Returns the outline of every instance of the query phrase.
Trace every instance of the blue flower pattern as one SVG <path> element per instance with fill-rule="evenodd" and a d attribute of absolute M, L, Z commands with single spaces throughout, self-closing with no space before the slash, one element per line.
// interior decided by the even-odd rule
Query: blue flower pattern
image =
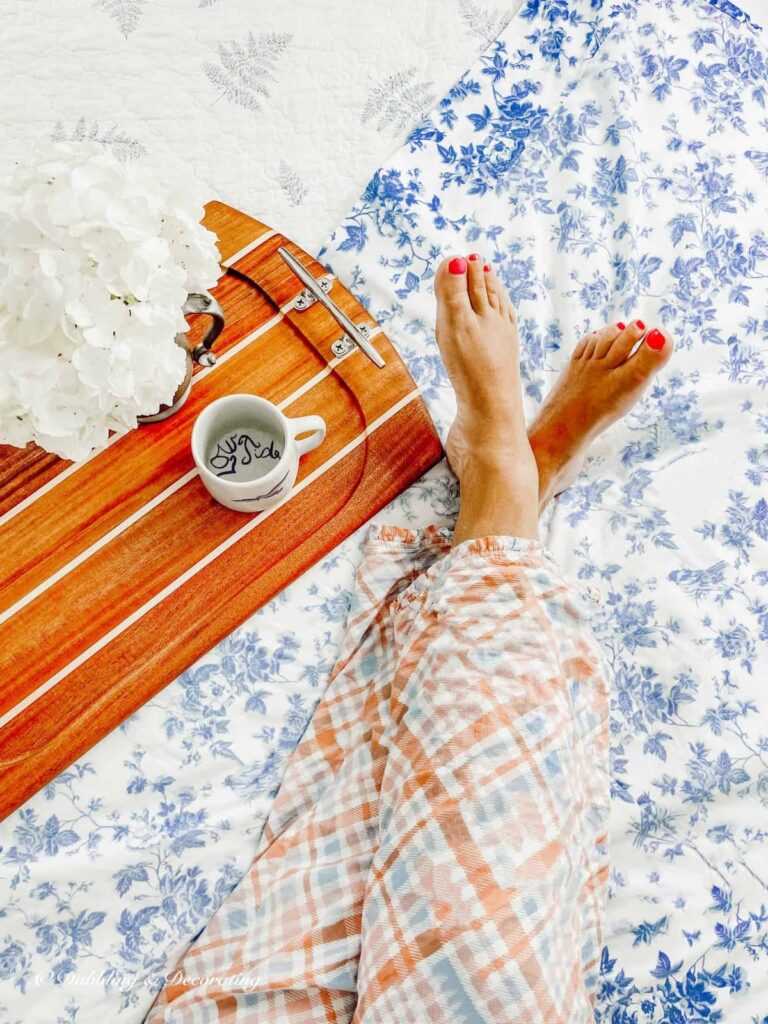
<path fill-rule="evenodd" d="M 602 595 L 592 617 L 611 679 L 612 841 L 611 897 L 596 1019 L 602 1024 L 768 1023 L 768 736 L 764 687 L 767 636 L 768 416 L 765 412 L 768 147 L 768 61 L 758 28 L 729 0 L 528 0 L 510 26 L 371 180 L 355 209 L 327 244 L 323 257 L 354 289 L 399 347 L 444 433 L 455 407 L 434 342 L 433 276 L 443 255 L 476 248 L 489 258 L 519 308 L 525 400 L 532 414 L 581 333 L 609 320 L 637 316 L 668 325 L 677 339 L 674 360 L 632 414 L 597 442 L 582 475 L 546 515 L 541 530 L 554 555 L 585 588 Z M 36 1021 L 79 1024 L 98 1013 L 141 1021 L 158 983 L 245 871 L 285 765 L 325 687 L 351 601 L 361 536 L 349 539 L 2 825 L 0 843 L 0 1024 Z M 450 523 L 457 507 L 457 483 L 442 464 L 404 494 L 378 519 L 416 526 Z M 99 975 L 91 987 L 68 988 L 69 973 Z"/>
<path fill-rule="evenodd" d="M 582 476 L 547 516 L 543 529 L 552 551 L 573 576 L 602 595 L 593 617 L 611 680 L 612 853 L 611 898 L 597 1020 L 606 1024 L 768 1021 L 768 817 L 768 708 L 762 685 L 766 664 L 768 506 L 765 499 L 768 417 L 764 412 L 768 237 L 764 212 L 768 173 L 768 61 L 759 30 L 734 4 L 704 0 L 528 0 L 515 23 L 454 87 L 393 160 L 375 175 L 359 203 L 326 248 L 334 270 L 355 279 L 357 292 L 396 338 L 444 431 L 455 409 L 429 335 L 432 280 L 437 260 L 452 252 L 480 251 L 490 260 L 519 309 L 525 396 L 532 414 L 580 335 L 604 322 L 637 316 L 666 324 L 676 337 L 676 357 L 629 416 L 598 441 Z"/>

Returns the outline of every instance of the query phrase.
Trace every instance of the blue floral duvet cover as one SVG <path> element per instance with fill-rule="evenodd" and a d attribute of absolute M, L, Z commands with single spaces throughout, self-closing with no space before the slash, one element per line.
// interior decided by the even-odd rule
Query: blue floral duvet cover
<path fill-rule="evenodd" d="M 500 39 L 453 88 L 392 161 L 374 176 L 359 204 L 329 243 L 326 254 L 337 272 L 351 278 L 405 354 L 444 428 L 453 409 L 432 337 L 432 277 L 437 260 L 451 251 L 478 251 L 490 259 L 518 307 L 522 330 L 525 389 L 532 412 L 581 334 L 607 322 L 640 316 L 647 324 L 664 323 L 676 337 L 675 355 L 640 406 L 600 440 L 578 484 L 560 497 L 545 526 L 548 544 L 567 569 L 598 596 L 594 625 L 606 655 L 612 688 L 612 850 L 611 899 L 598 1019 L 603 1022 L 768 1022 L 768 443 L 768 60 L 761 31 L 737 8 L 721 0 L 530 0 Z"/>

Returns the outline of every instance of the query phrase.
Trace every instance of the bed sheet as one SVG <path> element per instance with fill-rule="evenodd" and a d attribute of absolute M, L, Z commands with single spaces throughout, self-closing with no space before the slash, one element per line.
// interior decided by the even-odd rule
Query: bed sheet
<path fill-rule="evenodd" d="M 602 5 L 590 0 L 532 0 L 367 186 L 362 199 L 326 247 L 326 259 L 370 305 L 407 358 L 442 429 L 450 422 L 453 401 L 434 347 L 431 278 L 437 259 L 457 246 L 481 249 L 492 257 L 521 311 L 528 410 L 532 411 L 581 331 L 616 316 L 664 319 L 679 339 L 676 358 L 635 414 L 602 439 L 578 484 L 558 501 L 544 524 L 547 541 L 568 572 L 603 594 L 594 622 L 609 659 L 613 691 L 613 894 L 600 1014 L 604 1021 L 762 1021 L 768 1014 L 764 814 L 768 793 L 768 711 L 760 683 L 765 675 L 768 510 L 761 492 L 768 466 L 764 347 L 768 329 L 766 212 L 756 201 L 768 188 L 765 99 L 768 85 L 764 44 L 753 22 L 725 0 L 636 0 Z M 342 631 L 361 538 L 352 538 L 1 826 L 0 1022 L 140 1020 L 162 975 L 238 880 L 250 858 L 284 766 L 326 681 Z M 378 518 L 414 526 L 453 521 L 456 485 L 443 465 Z M 120 8 L 137 12 L 128 43 L 155 7 L 106 2 L 94 14 L 116 24 Z M 294 222 L 297 240 L 313 245 L 309 206 Z M 222 190 L 221 197 L 248 207 L 248 200 Z"/>

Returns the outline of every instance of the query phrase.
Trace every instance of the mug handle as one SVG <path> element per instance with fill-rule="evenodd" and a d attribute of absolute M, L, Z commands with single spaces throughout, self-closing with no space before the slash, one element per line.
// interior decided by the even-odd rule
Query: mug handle
<path fill-rule="evenodd" d="M 324 439 L 326 435 L 326 424 L 322 417 L 315 415 L 289 419 L 292 440 L 296 447 L 297 454 L 301 456 L 317 447 Z M 307 438 L 297 439 L 297 434 L 313 431 Z"/>
<path fill-rule="evenodd" d="M 209 292 L 189 294 L 182 310 L 184 315 L 192 313 L 202 313 L 208 315 L 212 318 L 212 322 L 206 334 L 200 343 L 191 352 L 192 358 L 201 365 L 206 366 L 216 365 L 216 357 L 212 350 L 213 345 L 225 326 L 225 320 L 222 308 Z"/>

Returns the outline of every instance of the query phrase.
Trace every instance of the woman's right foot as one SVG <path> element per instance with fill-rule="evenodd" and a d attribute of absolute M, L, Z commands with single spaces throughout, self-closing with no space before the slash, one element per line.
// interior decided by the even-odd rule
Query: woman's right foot
<path fill-rule="evenodd" d="M 538 466 L 540 510 L 553 497 L 572 484 L 580 470 L 589 444 L 605 429 L 628 412 L 640 397 L 653 377 L 669 360 L 675 344 L 668 332 L 656 326 L 647 332 L 644 324 L 636 319 L 626 327 L 621 323 L 605 327 L 583 338 L 574 351 L 569 362 L 545 400 L 527 434 Z"/>

